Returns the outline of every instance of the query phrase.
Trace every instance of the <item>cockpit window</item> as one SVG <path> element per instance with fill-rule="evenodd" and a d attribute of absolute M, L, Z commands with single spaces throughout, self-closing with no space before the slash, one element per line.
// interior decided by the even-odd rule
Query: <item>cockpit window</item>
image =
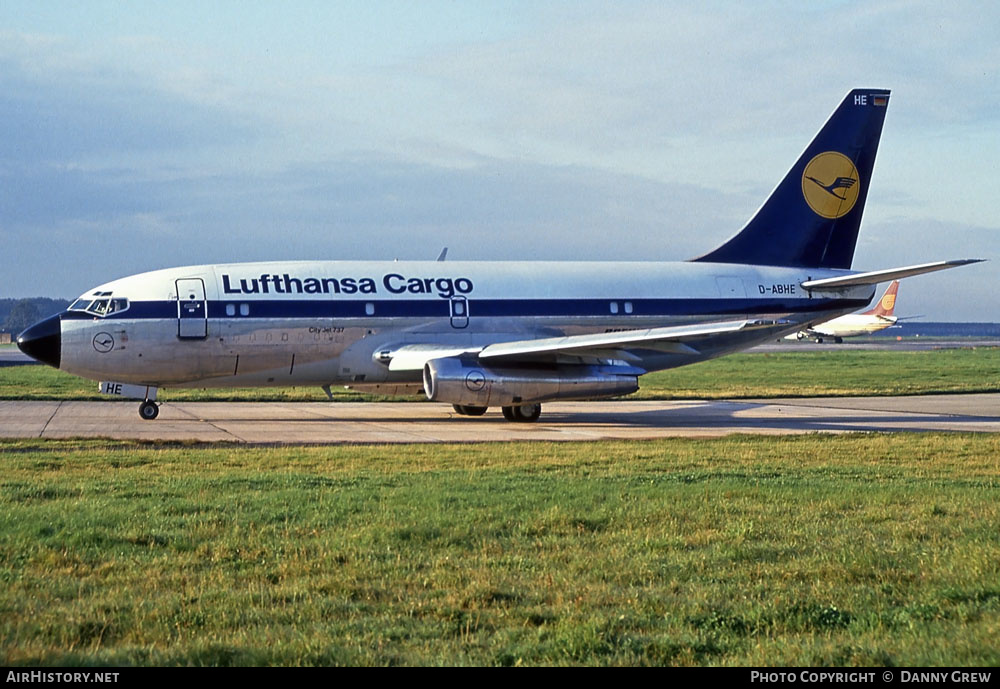
<path fill-rule="evenodd" d="M 69 308 L 70 311 L 80 311 L 101 317 L 128 309 L 129 305 L 128 299 L 124 298 L 105 298 L 94 299 L 82 298 L 75 301 Z"/>

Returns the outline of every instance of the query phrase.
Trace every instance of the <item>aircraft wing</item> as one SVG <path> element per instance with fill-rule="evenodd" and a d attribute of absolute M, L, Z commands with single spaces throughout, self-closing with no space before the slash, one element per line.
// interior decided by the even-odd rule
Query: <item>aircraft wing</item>
<path fill-rule="evenodd" d="M 397 349 L 380 353 L 381 361 L 387 361 L 391 371 L 421 370 L 427 361 L 441 357 L 473 355 L 484 361 L 505 362 L 536 362 L 560 356 L 589 357 L 631 360 L 638 358 L 627 350 L 637 348 L 672 353 L 696 355 L 700 352 L 696 347 L 698 340 L 709 336 L 739 331 L 759 324 L 751 321 L 742 320 L 687 326 L 676 326 L 593 334 L 503 342 L 468 348 L 415 344 L 405 345 Z"/>
<path fill-rule="evenodd" d="M 962 259 L 956 260 L 941 261 L 904 267 L 865 272 L 842 276 L 805 281 L 800 285 L 807 290 L 839 290 L 845 288 L 873 284 L 956 267 L 984 261 L 986 259 Z"/>
<path fill-rule="evenodd" d="M 728 322 L 690 326 L 677 326 L 607 333 L 549 338 L 491 344 L 479 353 L 479 359 L 529 360 L 539 355 L 610 356 L 614 358 L 630 358 L 621 351 L 631 348 L 653 349 L 670 353 L 699 354 L 698 350 L 688 343 L 707 336 L 742 330 L 749 326 L 750 321 L 732 321 Z"/>

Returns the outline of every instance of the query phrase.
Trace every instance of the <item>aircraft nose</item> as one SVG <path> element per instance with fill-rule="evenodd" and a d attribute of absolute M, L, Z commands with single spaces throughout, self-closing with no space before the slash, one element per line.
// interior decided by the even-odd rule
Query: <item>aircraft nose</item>
<path fill-rule="evenodd" d="M 61 357 L 61 337 L 60 316 L 57 314 L 36 323 L 22 332 L 17 339 L 17 345 L 20 350 L 36 360 L 59 369 Z"/>

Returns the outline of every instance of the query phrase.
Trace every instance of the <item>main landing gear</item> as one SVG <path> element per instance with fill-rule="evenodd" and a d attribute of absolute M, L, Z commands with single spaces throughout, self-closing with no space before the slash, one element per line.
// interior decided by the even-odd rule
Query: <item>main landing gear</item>
<path fill-rule="evenodd" d="M 517 406 L 506 406 L 502 407 L 503 416 L 506 420 L 516 422 L 534 422 L 540 417 L 541 409 L 541 404 L 529 404 Z M 487 407 L 463 405 L 454 404 L 453 407 L 456 413 L 466 416 L 480 416 L 486 413 Z"/>
<path fill-rule="evenodd" d="M 541 409 L 541 404 L 529 404 L 518 406 L 506 406 L 502 407 L 503 416 L 506 420 L 516 422 L 534 422 L 540 417 Z"/>
<path fill-rule="evenodd" d="M 159 410 L 158 405 L 153 401 L 147 399 L 140 403 L 139 412 L 140 417 L 144 420 L 153 420 L 157 418 Z"/>

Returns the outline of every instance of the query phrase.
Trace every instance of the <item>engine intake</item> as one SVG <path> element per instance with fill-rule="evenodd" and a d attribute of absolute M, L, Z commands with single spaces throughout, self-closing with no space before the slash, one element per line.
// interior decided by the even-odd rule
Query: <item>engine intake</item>
<path fill-rule="evenodd" d="M 454 404 L 481 407 L 518 405 L 557 399 L 578 400 L 627 395 L 637 390 L 639 370 L 625 367 L 584 365 L 551 367 L 531 366 L 486 367 L 473 360 L 448 357 L 428 361 L 423 370 L 424 391 L 428 399 Z"/>

